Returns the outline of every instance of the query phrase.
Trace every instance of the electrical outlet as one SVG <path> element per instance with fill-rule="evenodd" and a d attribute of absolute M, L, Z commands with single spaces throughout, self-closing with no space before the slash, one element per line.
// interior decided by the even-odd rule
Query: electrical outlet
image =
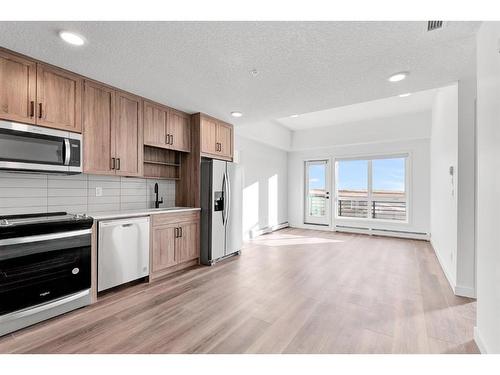
<path fill-rule="evenodd" d="M 95 190 L 95 196 L 98 197 L 102 196 L 103 194 L 103 192 L 102 187 L 96 187 Z"/>

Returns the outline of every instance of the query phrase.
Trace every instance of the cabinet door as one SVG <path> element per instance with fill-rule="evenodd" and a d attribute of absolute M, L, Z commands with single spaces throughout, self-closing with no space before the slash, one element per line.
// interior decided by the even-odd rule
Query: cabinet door
<path fill-rule="evenodd" d="M 177 264 L 176 254 L 175 250 L 176 240 L 175 236 L 177 225 L 164 226 L 154 227 L 152 231 L 153 242 L 152 245 L 152 257 L 151 268 L 153 273 Z"/>
<path fill-rule="evenodd" d="M 200 141 L 201 145 L 200 147 L 202 153 L 217 154 L 217 145 L 216 147 L 217 139 L 217 122 L 214 120 L 209 118 L 201 117 L 200 132 Z"/>
<path fill-rule="evenodd" d="M 127 176 L 138 176 L 142 175 L 143 161 L 143 138 L 142 115 L 142 102 L 140 98 L 133 95 L 118 91 L 116 94 L 115 120 L 112 128 L 115 139 L 116 150 L 115 154 L 116 160 L 116 174 Z"/>
<path fill-rule="evenodd" d="M 168 113 L 168 109 L 146 101 L 144 101 L 144 117 L 143 115 L 144 123 L 144 144 L 163 148 L 167 147 L 166 142 L 166 130 Z"/>
<path fill-rule="evenodd" d="M 35 107 L 36 85 L 36 63 L 32 61 L 15 56 L 0 50 L 0 118 L 8 120 L 17 121 L 27 123 L 35 123 Z"/>
<path fill-rule="evenodd" d="M 75 132 L 81 132 L 81 126 L 82 112 L 81 107 L 82 85 L 82 79 L 78 76 L 56 68 L 51 67 L 41 64 L 37 64 L 37 109 L 36 123 L 38 125 Z"/>
<path fill-rule="evenodd" d="M 224 157 L 228 158 L 232 158 L 233 154 L 233 128 L 231 125 L 219 122 L 217 126 L 217 141 L 219 144 L 219 154 Z"/>
<path fill-rule="evenodd" d="M 180 232 L 179 236 L 176 240 L 176 244 L 177 258 L 179 263 L 195 259 L 199 257 L 199 222 L 198 221 L 194 222 L 186 223 L 180 225 Z"/>
<path fill-rule="evenodd" d="M 181 112 L 174 110 L 170 110 L 168 120 L 168 132 L 171 136 L 172 145 L 169 147 L 178 151 L 191 152 L 191 129 L 190 116 Z"/>
<path fill-rule="evenodd" d="M 115 174 L 111 158 L 114 157 L 115 149 L 115 140 L 112 136 L 112 126 L 114 118 L 115 93 L 113 89 L 89 81 L 85 81 L 84 89 L 83 112 L 83 169 L 85 173 L 108 174 Z"/>

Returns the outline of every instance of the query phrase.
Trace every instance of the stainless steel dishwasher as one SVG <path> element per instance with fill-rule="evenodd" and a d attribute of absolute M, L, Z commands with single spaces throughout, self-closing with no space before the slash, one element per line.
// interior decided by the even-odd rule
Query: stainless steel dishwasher
<path fill-rule="evenodd" d="M 98 228 L 98 291 L 102 291 L 149 275 L 149 245 L 150 221 L 149 217 L 140 217 L 106 221 L 100 221 Z"/>

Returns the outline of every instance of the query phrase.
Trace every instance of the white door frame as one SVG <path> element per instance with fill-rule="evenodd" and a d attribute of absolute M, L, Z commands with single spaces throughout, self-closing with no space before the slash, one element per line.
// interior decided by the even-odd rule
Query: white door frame
<path fill-rule="evenodd" d="M 304 188 L 303 200 L 304 204 L 303 203 L 304 224 L 317 225 L 331 227 L 332 223 L 332 189 L 333 184 L 332 173 L 332 165 L 331 158 L 327 157 L 328 158 L 310 159 L 304 160 L 303 174 Z M 316 217 L 308 215 L 309 209 L 308 196 L 309 192 L 308 165 L 314 165 L 323 164 L 326 163 L 325 180 L 325 188 L 328 194 L 325 209 L 325 217 Z"/>

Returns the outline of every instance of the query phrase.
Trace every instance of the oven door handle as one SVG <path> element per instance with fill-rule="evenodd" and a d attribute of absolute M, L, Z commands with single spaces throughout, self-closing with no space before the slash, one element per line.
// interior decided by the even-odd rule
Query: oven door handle
<path fill-rule="evenodd" d="M 51 240 L 78 236 L 83 235 L 90 234 L 92 233 L 92 229 L 83 229 L 81 230 L 71 231 L 38 235 L 22 237 L 11 238 L 0 240 L 0 246 L 14 245 L 19 244 L 35 242 Z"/>
<path fill-rule="evenodd" d="M 64 161 L 64 165 L 69 166 L 71 157 L 71 151 L 70 142 L 68 138 L 64 138 L 64 156 L 65 154 Z"/>
<path fill-rule="evenodd" d="M 28 316 L 60 306 L 83 297 L 90 293 L 89 288 L 80 292 L 49 302 L 38 305 L 21 310 L 10 313 L 0 316 L 0 323 L 9 321 L 15 319 L 19 319 Z"/>

